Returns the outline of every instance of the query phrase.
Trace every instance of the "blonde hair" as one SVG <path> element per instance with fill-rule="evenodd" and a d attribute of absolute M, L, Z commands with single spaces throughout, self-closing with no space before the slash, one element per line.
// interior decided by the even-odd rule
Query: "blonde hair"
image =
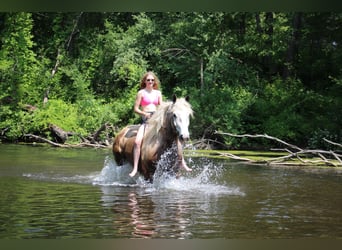
<path fill-rule="evenodd" d="M 160 83 L 159 79 L 155 74 L 154 72 L 150 71 L 149 71 L 145 73 L 141 79 L 140 84 L 140 89 L 144 89 L 146 86 L 146 78 L 150 75 L 152 75 L 154 78 L 154 82 L 153 89 L 158 90 L 159 88 Z"/>

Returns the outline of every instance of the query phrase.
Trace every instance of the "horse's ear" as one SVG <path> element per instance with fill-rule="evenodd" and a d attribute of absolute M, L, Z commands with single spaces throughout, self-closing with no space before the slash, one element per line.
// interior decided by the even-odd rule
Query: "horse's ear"
<path fill-rule="evenodd" d="M 173 95 L 173 103 L 175 103 L 177 99 L 177 97 L 174 93 Z"/>
<path fill-rule="evenodd" d="M 188 95 L 185 97 L 185 99 L 188 103 L 190 99 L 190 97 Z"/>

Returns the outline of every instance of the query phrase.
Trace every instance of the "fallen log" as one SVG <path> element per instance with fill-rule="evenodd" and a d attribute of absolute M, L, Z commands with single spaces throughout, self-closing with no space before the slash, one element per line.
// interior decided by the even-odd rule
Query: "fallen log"
<path fill-rule="evenodd" d="M 49 126 L 50 132 L 51 130 L 52 135 L 55 139 L 57 142 L 61 143 L 65 143 L 67 140 L 69 135 L 70 136 L 76 134 L 72 132 L 70 132 L 64 131 L 64 130 L 57 126 L 53 124 L 50 124 Z"/>
<path fill-rule="evenodd" d="M 53 138 L 54 139 L 50 140 L 40 136 L 32 134 L 24 134 L 23 137 L 27 137 L 35 140 L 38 142 L 44 142 L 56 147 L 76 148 L 80 147 L 84 147 L 105 148 L 111 146 L 111 132 L 115 132 L 115 128 L 107 122 L 106 122 L 98 129 L 93 133 L 85 137 L 78 133 L 65 131 L 61 128 L 53 124 L 49 124 L 49 129 Z M 77 144 L 68 144 L 67 141 L 70 136 L 75 136 L 79 138 L 81 142 Z M 104 138 L 100 139 L 100 134 L 104 132 L 106 133 Z"/>
<path fill-rule="evenodd" d="M 33 138 L 37 140 L 37 141 L 41 141 L 49 144 L 53 146 L 60 147 L 68 147 L 67 145 L 53 142 L 53 141 L 47 139 L 40 136 L 39 136 L 32 134 L 25 134 L 22 136 L 26 137 Z"/>

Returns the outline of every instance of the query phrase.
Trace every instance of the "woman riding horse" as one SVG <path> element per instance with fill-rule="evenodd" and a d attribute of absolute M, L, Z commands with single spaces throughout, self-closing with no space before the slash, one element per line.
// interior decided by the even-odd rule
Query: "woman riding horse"
<path fill-rule="evenodd" d="M 188 128 L 189 124 L 190 116 L 192 116 L 193 112 L 187 98 L 181 98 L 177 99 L 174 95 L 173 102 L 163 102 L 148 121 L 148 125 L 145 129 L 145 133 L 142 140 L 140 158 L 138 165 L 138 171 L 143 174 L 146 180 L 152 181 L 154 172 L 155 172 L 158 161 L 164 153 L 170 150 L 174 152 L 175 157 L 169 158 L 167 169 L 177 173 L 179 168 L 183 168 L 188 171 L 192 170 L 187 167 L 183 157 L 182 145 L 184 141 L 189 139 L 189 132 Z M 134 146 L 139 125 L 131 125 L 122 129 L 116 137 L 113 144 L 113 152 L 115 160 L 118 165 L 122 165 L 126 160 L 133 165 Z"/>
<path fill-rule="evenodd" d="M 158 105 L 162 104 L 162 97 L 161 92 L 157 89 L 159 89 L 159 80 L 153 72 L 146 72 L 142 78 L 140 84 L 140 89 L 136 97 L 134 108 L 134 112 L 141 116 L 142 120 L 141 126 L 139 128 L 136 137 L 134 147 L 134 158 L 133 169 L 129 175 L 132 177 L 137 173 L 141 147 L 141 143 L 144 135 L 145 130 L 147 125 L 146 124 L 147 120 L 151 117 L 156 110 Z"/>

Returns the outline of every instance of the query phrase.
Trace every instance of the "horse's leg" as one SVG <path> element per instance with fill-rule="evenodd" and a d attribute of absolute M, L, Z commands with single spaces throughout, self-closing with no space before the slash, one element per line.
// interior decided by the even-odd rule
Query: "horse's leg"
<path fill-rule="evenodd" d="M 151 183 L 153 182 L 154 170 L 149 168 L 147 165 L 149 164 L 147 163 L 146 162 L 141 164 L 141 171 L 143 175 L 145 180 Z"/>
<path fill-rule="evenodd" d="M 118 165 L 122 165 L 124 160 L 123 159 L 121 150 L 120 145 L 120 137 L 116 137 L 114 142 L 113 145 L 112 149 L 115 161 Z"/>
<path fill-rule="evenodd" d="M 141 167 L 141 171 L 143 175 L 145 180 L 148 181 L 152 182 L 151 177 L 149 172 L 144 164 L 142 164 Z"/>
<path fill-rule="evenodd" d="M 120 166 L 124 164 L 124 160 L 121 154 L 122 153 L 119 153 L 115 152 L 114 155 L 115 162 L 116 162 L 118 166 Z"/>

